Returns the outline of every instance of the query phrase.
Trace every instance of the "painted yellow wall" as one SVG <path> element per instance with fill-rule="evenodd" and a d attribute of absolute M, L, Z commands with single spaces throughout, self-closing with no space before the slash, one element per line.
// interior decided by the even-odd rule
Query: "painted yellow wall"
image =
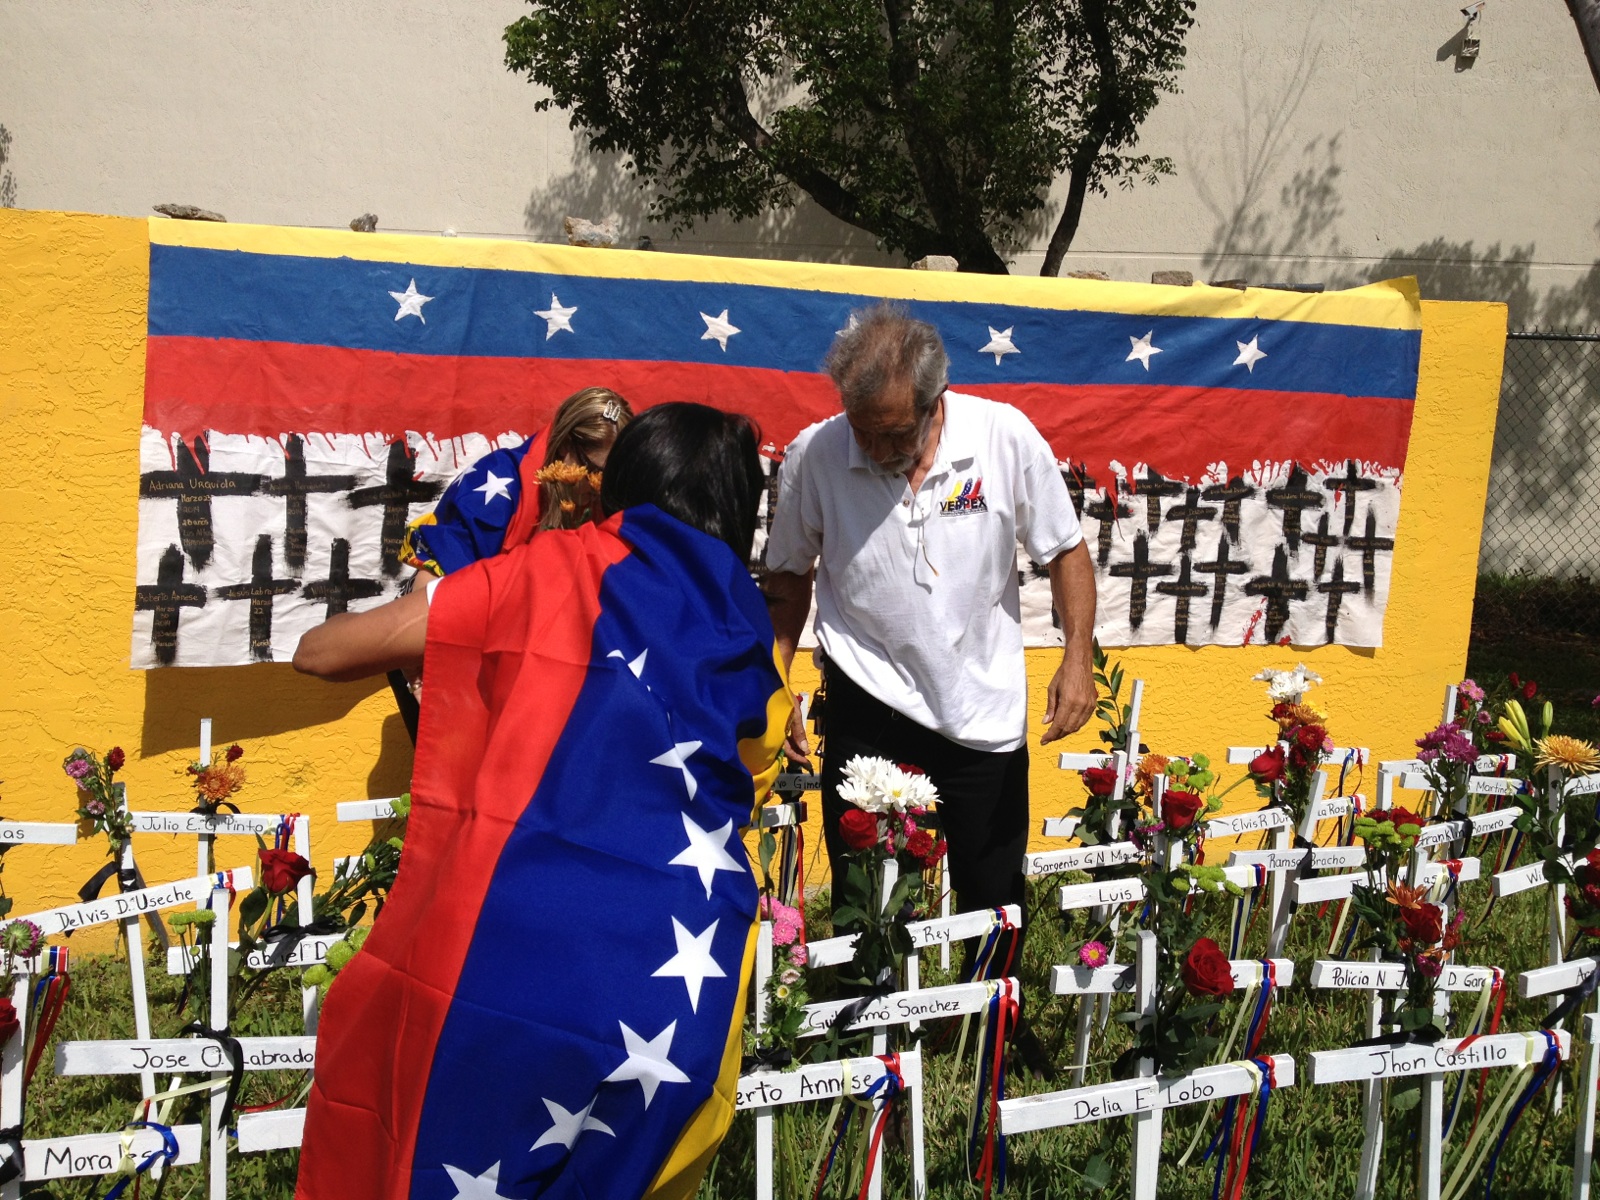
<path fill-rule="evenodd" d="M 336 801 L 397 794 L 407 786 L 411 750 L 385 685 L 331 685 L 300 678 L 286 665 L 137 672 L 128 668 L 148 258 L 145 221 L 0 209 L 0 426 L 9 463 L 0 483 L 11 570 L 0 612 L 7 648 L 0 660 L 0 815 L 18 820 L 69 820 L 75 796 L 59 765 L 73 745 L 126 748 L 129 797 L 136 808 L 187 809 L 183 767 L 197 752 L 199 719 L 213 716 L 217 741 L 244 745 L 250 782 L 240 798 L 247 811 L 302 811 L 313 815 L 314 862 L 323 869 L 365 844 L 372 826 L 334 822 Z M 1368 744 L 1381 756 L 1402 756 L 1419 733 L 1436 723 L 1443 690 L 1463 669 L 1502 357 L 1506 309 L 1497 304 L 1425 303 L 1421 373 L 1383 649 L 1147 648 L 1121 654 L 1128 673 L 1148 680 L 1143 728 L 1151 746 L 1169 752 L 1210 751 L 1266 737 L 1263 692 L 1249 677 L 1261 668 L 1304 661 L 1329 680 L 1317 695 L 1341 744 Z M 69 847 L 16 847 L 5 854 L 3 879 L 20 913 L 71 901 L 80 883 L 105 859 L 103 839 Z M 135 843 L 147 878 L 155 883 L 194 872 L 193 840 L 150 836 Z M 1034 816 L 1058 814 L 1075 802 L 1075 783 L 1053 767 L 1053 752 L 1034 758 Z M 1055 655 L 1033 650 L 1028 664 L 1037 715 Z M 222 867 L 253 861 L 253 841 L 219 840 Z M 817 682 L 809 663 L 799 662 L 794 683 L 807 691 Z M 1092 735 L 1079 734 L 1065 748 L 1093 748 Z M 103 948 L 110 938 L 82 936 L 79 945 Z"/>

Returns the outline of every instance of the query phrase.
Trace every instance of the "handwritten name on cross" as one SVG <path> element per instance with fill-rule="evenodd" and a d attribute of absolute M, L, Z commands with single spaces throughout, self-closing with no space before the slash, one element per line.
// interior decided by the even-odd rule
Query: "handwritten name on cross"
<path fill-rule="evenodd" d="M 214 595 L 223 600 L 248 600 L 250 604 L 248 633 L 251 657 L 257 661 L 272 661 L 272 626 L 275 600 L 277 596 L 293 593 L 301 587 L 298 579 L 277 579 L 273 577 L 272 537 L 268 534 L 260 534 L 253 554 L 252 577 L 249 582 L 217 588 Z"/>
<path fill-rule="evenodd" d="M 1152 468 L 1147 470 L 1145 478 L 1139 481 L 1133 489 L 1133 494 L 1144 498 L 1146 502 L 1147 527 L 1150 534 L 1155 536 L 1162 522 L 1161 499 L 1183 494 L 1185 486 L 1181 481 L 1168 479 Z"/>
<path fill-rule="evenodd" d="M 404 439 L 398 439 L 390 445 L 387 459 L 385 484 L 356 490 L 349 494 L 347 502 L 353 509 L 381 505 L 383 510 L 381 541 L 383 574 L 392 576 L 400 573 L 399 553 L 412 504 L 429 502 L 437 497 L 444 487 L 441 483 L 421 481 L 415 477 L 416 456 Z"/>
<path fill-rule="evenodd" d="M 215 546 L 211 501 L 215 497 L 255 495 L 261 490 L 262 477 L 258 474 L 209 471 L 210 450 L 203 438 L 197 438 L 193 449 L 180 438 L 175 452 L 176 470 L 144 472 L 140 479 L 140 497 L 154 499 L 177 499 L 180 542 L 184 551 L 198 570 L 204 568 L 210 560 Z"/>
<path fill-rule="evenodd" d="M 1309 489 L 1307 473 L 1297 464 L 1292 469 L 1284 487 L 1268 489 L 1265 500 L 1269 506 L 1283 510 L 1282 530 L 1291 552 L 1297 551 L 1301 537 L 1301 522 L 1304 509 L 1321 509 L 1327 500 L 1320 492 Z"/>
<path fill-rule="evenodd" d="M 266 479 L 262 489 L 266 494 L 286 499 L 284 561 L 292 569 L 303 568 L 306 560 L 308 496 L 312 494 L 344 492 L 353 489 L 357 478 L 352 475 L 310 475 L 307 470 L 304 441 L 299 434 L 290 434 L 284 443 L 285 473 L 283 477 Z"/>
<path fill-rule="evenodd" d="M 1130 579 L 1129 622 L 1131 629 L 1137 631 L 1142 624 L 1148 603 L 1147 587 L 1149 579 L 1172 574 L 1174 569 L 1171 563 L 1152 563 L 1149 558 L 1148 539 L 1142 532 L 1135 536 L 1133 561 L 1111 565 L 1109 572 L 1112 576 Z"/>
<path fill-rule="evenodd" d="M 1259 489 L 1244 483 L 1242 477 L 1235 475 L 1224 485 L 1215 485 L 1205 488 L 1201 497 L 1209 502 L 1222 501 L 1222 524 L 1229 540 L 1235 544 L 1239 544 L 1242 501 L 1257 496 Z"/>
<path fill-rule="evenodd" d="M 1377 489 L 1377 480 L 1363 476 L 1359 473 L 1356 461 L 1352 459 L 1346 461 L 1346 474 L 1342 477 L 1322 480 L 1322 487 L 1333 492 L 1336 503 L 1342 497 L 1344 501 L 1343 533 L 1347 538 L 1352 531 L 1357 500 L 1359 491 Z"/>
<path fill-rule="evenodd" d="M 300 592 L 305 599 L 326 602 L 326 616 L 330 617 L 348 612 L 349 601 L 374 597 L 384 591 L 382 581 L 367 579 L 352 579 L 349 572 L 350 544 L 347 539 L 337 538 L 331 543 L 329 576 L 325 579 L 307 582 Z"/>
<path fill-rule="evenodd" d="M 1264 631 L 1266 643 L 1276 643 L 1290 616 L 1292 602 L 1306 599 L 1309 584 L 1292 578 L 1289 574 L 1285 549 L 1280 545 L 1275 551 L 1272 571 L 1269 576 L 1258 576 L 1244 585 L 1246 594 L 1266 597 L 1267 604 Z"/>
<path fill-rule="evenodd" d="M 1301 532 L 1302 541 L 1315 547 L 1312 575 L 1313 580 L 1321 579 L 1325 570 L 1328 550 L 1339 547 L 1340 536 L 1328 533 L 1329 515 L 1325 513 L 1320 516 L 1316 532 Z"/>
<path fill-rule="evenodd" d="M 1317 588 L 1327 596 L 1327 608 L 1325 628 L 1327 644 L 1332 644 L 1335 640 L 1342 602 L 1345 596 L 1357 594 L 1363 590 L 1362 584 L 1344 579 L 1344 566 L 1341 558 L 1335 562 L 1332 577 L 1328 582 L 1318 583 Z"/>
<path fill-rule="evenodd" d="M 185 567 L 184 552 L 176 545 L 170 545 L 163 554 L 158 566 L 157 583 L 153 585 L 138 585 L 135 590 L 135 610 L 153 612 L 151 642 L 158 663 L 169 666 L 175 661 L 178 645 L 178 631 L 182 609 L 186 607 L 204 607 L 209 597 L 205 586 L 183 582 Z"/>
<path fill-rule="evenodd" d="M 1096 482 L 1093 476 L 1089 474 L 1086 464 L 1080 462 L 1075 465 L 1062 465 L 1061 475 L 1068 488 L 1075 510 L 1081 513 L 1084 509 L 1085 496 L 1095 490 Z"/>
<path fill-rule="evenodd" d="M 1195 547 L 1199 522 L 1208 522 L 1216 519 L 1217 509 L 1213 506 L 1200 504 L 1201 492 L 1199 488 L 1190 487 L 1184 502 L 1167 510 L 1165 521 L 1181 521 L 1180 554 L 1190 555 Z"/>
<path fill-rule="evenodd" d="M 1215 561 L 1195 563 L 1195 569 L 1213 577 L 1210 626 L 1213 631 L 1219 627 L 1230 576 L 1244 574 L 1249 570 L 1249 564 L 1243 561 L 1229 559 L 1228 536 L 1224 536 L 1219 538 Z"/>
<path fill-rule="evenodd" d="M 1081 508 L 1083 515 L 1098 520 L 1097 547 L 1099 565 L 1104 566 L 1110 561 L 1113 534 L 1118 520 L 1132 515 L 1131 507 L 1121 500 L 1119 484 L 1114 483 L 1112 489 L 1101 489 L 1099 497 Z"/>
<path fill-rule="evenodd" d="M 1370 599 L 1374 595 L 1376 576 L 1376 555 L 1380 552 L 1392 552 L 1395 544 L 1393 538 L 1381 538 L 1377 536 L 1376 514 L 1369 508 L 1366 516 L 1365 535 L 1361 537 L 1347 536 L 1345 540 L 1346 549 L 1362 553 L 1363 590 Z"/>
<path fill-rule="evenodd" d="M 1206 596 L 1210 589 L 1206 584 L 1193 581 L 1191 577 L 1191 561 L 1185 554 L 1181 560 L 1179 576 L 1175 582 L 1163 581 L 1156 584 L 1157 593 L 1176 597 L 1176 609 L 1174 621 L 1174 642 L 1185 645 L 1187 638 L 1191 600 Z"/>

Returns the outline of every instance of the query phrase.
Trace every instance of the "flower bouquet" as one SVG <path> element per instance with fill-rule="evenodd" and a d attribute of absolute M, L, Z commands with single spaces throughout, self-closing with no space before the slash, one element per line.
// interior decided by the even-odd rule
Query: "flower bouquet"
<path fill-rule="evenodd" d="M 1311 686 L 1321 682 L 1321 677 L 1299 665 L 1292 671 L 1265 670 L 1252 678 L 1268 683 L 1268 697 L 1274 702 L 1269 715 L 1277 727 L 1277 741 L 1250 762 L 1247 774 L 1269 806 L 1280 806 L 1291 812 L 1297 828 L 1303 827 L 1315 789 L 1316 776 L 1334 745 L 1327 729 L 1327 717 L 1305 702 L 1304 693 Z"/>
<path fill-rule="evenodd" d="M 125 762 L 124 750 L 114 746 L 102 759 L 83 747 L 77 747 L 63 761 L 63 769 L 77 787 L 77 811 L 80 837 L 88 837 L 99 831 L 108 837 L 109 854 L 116 855 L 131 833 L 131 820 L 126 810 L 125 785 L 114 778 Z"/>
<path fill-rule="evenodd" d="M 241 789 L 246 780 L 245 768 L 239 762 L 244 752 L 238 744 L 232 744 L 224 751 L 214 752 L 209 762 L 193 761 L 184 770 L 191 777 L 197 800 L 195 812 L 214 817 L 224 806 L 237 814 L 239 808 L 229 799 Z"/>

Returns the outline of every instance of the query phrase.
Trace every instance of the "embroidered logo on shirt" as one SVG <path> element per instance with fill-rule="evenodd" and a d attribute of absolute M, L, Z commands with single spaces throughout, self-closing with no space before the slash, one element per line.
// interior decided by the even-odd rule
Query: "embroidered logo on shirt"
<path fill-rule="evenodd" d="M 951 516 L 988 512 L 988 507 L 983 492 L 983 481 L 981 476 L 971 479 L 957 480 L 950 493 L 939 505 L 940 515 Z"/>

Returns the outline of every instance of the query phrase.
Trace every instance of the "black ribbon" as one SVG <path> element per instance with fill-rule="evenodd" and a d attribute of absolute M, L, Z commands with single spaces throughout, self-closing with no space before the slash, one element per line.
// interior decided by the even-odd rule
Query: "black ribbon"
<path fill-rule="evenodd" d="M 754 1053 L 742 1056 L 740 1074 L 746 1074 L 757 1068 L 780 1069 L 790 1066 L 793 1060 L 792 1052 L 786 1047 L 758 1047 Z"/>
<path fill-rule="evenodd" d="M 1446 1034 L 1435 1025 L 1431 1024 L 1418 1029 L 1381 1035 L 1353 1043 L 1350 1048 L 1360 1048 L 1408 1044 L 1431 1045 L 1441 1040 Z"/>
<path fill-rule="evenodd" d="M 410 687 L 404 672 L 396 669 L 387 673 L 387 677 L 404 725 L 414 746 L 417 740 L 420 715 L 420 704 Z"/>
<path fill-rule="evenodd" d="M 260 936 L 261 942 L 269 946 L 268 963 L 271 967 L 281 966 L 293 953 L 295 949 L 305 937 L 315 935 L 329 935 L 343 932 L 343 925 L 331 918 L 321 918 L 306 925 L 274 924 L 264 929 Z"/>
<path fill-rule="evenodd" d="M 190 810 L 191 813 L 211 817 L 217 816 L 221 810 L 227 809 L 236 815 L 240 814 L 240 809 L 230 801 L 220 800 L 214 803 L 201 802 L 194 808 Z"/>
<path fill-rule="evenodd" d="M 184 1026 L 179 1032 L 179 1037 L 194 1034 L 219 1044 L 230 1061 L 231 1075 L 221 1116 L 220 1129 L 232 1129 L 234 1124 L 234 1109 L 243 1078 L 244 1066 L 242 1047 L 238 1039 L 230 1034 L 226 1026 L 221 1030 L 215 1030 L 205 1023 L 197 1021 Z"/>
<path fill-rule="evenodd" d="M 864 994 L 841 1010 L 833 1023 L 832 1028 L 847 1032 L 850 1027 L 870 1005 L 875 1000 L 894 991 L 894 973 L 892 965 L 882 968 Z"/>
<path fill-rule="evenodd" d="M 1562 1002 L 1546 1017 L 1545 1028 L 1553 1028 L 1581 1007 L 1600 985 L 1600 967 L 1588 975 L 1579 986 L 1564 994 Z"/>
<path fill-rule="evenodd" d="M 121 854 L 119 849 L 117 859 L 101 866 L 80 888 L 77 893 L 81 902 L 88 903 L 98 898 L 109 880 L 116 878 L 119 892 L 125 893 L 146 888 L 146 883 L 136 863 L 127 869 L 120 866 Z M 158 915 L 153 912 L 145 915 L 165 948 L 166 938 L 164 927 L 160 925 Z M 64 936 L 71 937 L 74 930 L 65 931 Z"/>
<path fill-rule="evenodd" d="M 11 1152 L 10 1157 L 0 1165 L 0 1187 L 22 1176 L 24 1165 L 24 1152 L 22 1142 L 22 1127 L 17 1125 L 0 1129 L 0 1144 L 9 1148 Z"/>

